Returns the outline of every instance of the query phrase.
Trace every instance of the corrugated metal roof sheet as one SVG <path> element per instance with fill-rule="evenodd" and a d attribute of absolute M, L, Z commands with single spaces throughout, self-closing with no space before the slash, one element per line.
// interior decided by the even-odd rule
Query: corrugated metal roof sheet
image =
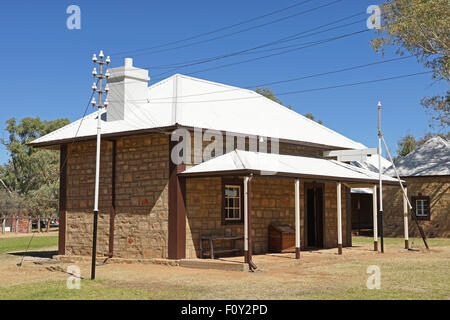
<path fill-rule="evenodd" d="M 159 82 L 149 87 L 148 101 L 134 101 L 129 97 L 126 103 L 125 120 L 106 122 L 106 116 L 102 115 L 102 135 L 117 134 L 133 131 L 178 125 L 183 126 L 218 130 L 249 135 L 263 136 L 327 146 L 335 148 L 361 149 L 366 147 L 346 137 L 252 91 L 177 74 Z M 96 136 L 96 112 L 33 141 L 31 145 L 46 145 L 57 144 L 74 138 L 81 120 L 83 121 L 76 139 Z"/>
<path fill-rule="evenodd" d="M 320 177 L 324 179 L 328 178 L 334 180 L 374 183 L 378 183 L 378 174 L 368 170 L 333 160 L 296 156 L 235 150 L 224 155 L 217 157 L 194 166 L 182 172 L 182 175 L 190 176 L 212 175 L 217 174 L 247 172 L 254 172 L 259 171 L 262 175 L 267 174 L 283 176 L 295 176 L 307 178 L 309 177 L 314 178 Z M 397 180 L 383 174 L 382 178 L 384 182 L 395 184 Z"/>
<path fill-rule="evenodd" d="M 435 136 L 407 155 L 399 159 L 395 164 L 400 176 L 402 177 L 415 176 L 427 176 L 450 175 L 450 143 L 439 136 Z M 396 175 L 395 174 L 394 170 L 391 166 L 385 173 L 392 176 Z"/>

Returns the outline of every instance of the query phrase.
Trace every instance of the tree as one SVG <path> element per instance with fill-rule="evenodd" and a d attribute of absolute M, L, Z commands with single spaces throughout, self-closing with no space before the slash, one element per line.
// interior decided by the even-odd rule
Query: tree
<path fill-rule="evenodd" d="M 411 152 L 414 151 L 417 146 L 417 142 L 415 138 L 411 134 L 407 134 L 407 135 L 401 138 L 397 143 L 398 148 L 397 149 L 397 155 L 394 159 L 394 161 L 397 161 L 398 159 L 407 155 Z"/>
<path fill-rule="evenodd" d="M 277 98 L 274 94 L 270 88 L 266 87 L 262 88 L 256 88 L 255 92 L 256 92 L 261 95 L 273 101 L 282 105 L 283 105 L 282 101 Z"/>
<path fill-rule="evenodd" d="M 46 183 L 50 183 L 58 178 L 58 168 L 59 160 L 58 153 L 54 151 L 33 148 L 28 145 L 32 140 L 51 132 L 69 123 L 69 119 L 59 119 L 52 121 L 42 121 L 38 118 L 23 118 L 19 124 L 14 117 L 6 121 L 7 126 L 6 129 L 9 135 L 8 139 L 0 139 L 0 141 L 6 148 L 10 155 L 10 159 L 1 172 L 3 179 L 9 188 L 16 191 L 22 195 L 26 195 L 32 190 L 36 190 Z"/>
<path fill-rule="evenodd" d="M 5 233 L 4 227 L 6 218 L 11 218 L 20 215 L 24 206 L 24 200 L 19 194 L 15 192 L 11 192 L 0 186 L 0 219 L 2 226 L 2 233 Z"/>
<path fill-rule="evenodd" d="M 407 155 L 413 151 L 418 147 L 419 147 L 435 136 L 439 136 L 446 140 L 450 140 L 450 131 L 445 134 L 427 132 L 421 139 L 417 139 L 410 134 L 408 134 L 401 138 L 397 143 L 398 148 L 397 149 L 397 156 L 394 158 L 394 162 L 403 157 Z"/>
<path fill-rule="evenodd" d="M 51 121 L 42 121 L 38 118 L 24 118 L 18 124 L 15 118 L 9 119 L 6 123 L 7 125 L 6 130 L 9 134 L 8 139 L 1 139 L 0 141 L 7 149 L 10 155 L 10 159 L 6 165 L 0 169 L 0 178 L 4 181 L 8 188 L 25 199 L 23 206 L 27 208 L 34 218 L 40 219 L 43 218 L 49 220 L 58 211 L 59 171 L 59 155 L 57 151 L 38 149 L 29 146 L 28 144 L 35 139 L 41 136 L 51 132 L 69 123 L 69 119 L 59 119 Z M 40 225 L 38 227 L 40 231 Z"/>
<path fill-rule="evenodd" d="M 32 214 L 32 216 L 38 220 L 38 228 L 40 232 L 40 222 L 43 218 L 47 222 L 47 226 L 46 230 L 48 233 L 51 220 L 53 219 L 58 211 L 59 207 L 58 196 L 59 198 L 59 181 L 54 181 L 51 183 L 42 185 L 38 190 L 34 190 L 29 193 L 27 203 L 27 208 Z"/>
<path fill-rule="evenodd" d="M 273 101 L 282 105 L 283 105 L 282 101 L 277 98 L 271 90 L 271 89 L 266 87 L 264 88 L 258 88 L 254 91 L 261 95 Z M 315 117 L 311 114 L 313 113 L 309 113 L 305 114 L 305 117 L 312 120 L 317 122 L 322 125 L 322 121 L 320 120 L 315 121 Z M 292 110 L 292 106 L 287 106 L 287 108 Z"/>
<path fill-rule="evenodd" d="M 384 52 L 384 48 L 389 45 L 397 46 L 397 54 L 403 55 L 405 50 L 415 56 L 418 62 L 423 64 L 427 68 L 431 69 L 435 80 L 450 83 L 450 31 L 450 5 L 448 0 L 390 0 L 383 3 L 383 13 L 384 22 L 380 29 L 376 31 L 379 37 L 371 40 L 371 45 L 375 50 Z M 442 94 L 430 97 L 424 97 L 420 102 L 432 115 L 432 121 L 436 122 L 439 127 L 448 127 L 450 120 L 450 91 L 448 90 Z"/>
<path fill-rule="evenodd" d="M 317 122 L 317 123 L 322 124 L 324 123 L 320 120 L 318 120 L 316 121 L 314 115 L 311 113 L 307 113 L 306 112 L 305 117 L 309 119 Z"/>

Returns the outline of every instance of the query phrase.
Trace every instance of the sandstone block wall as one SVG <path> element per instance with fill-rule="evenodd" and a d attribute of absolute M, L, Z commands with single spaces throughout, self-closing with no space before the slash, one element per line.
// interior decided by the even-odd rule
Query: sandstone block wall
<path fill-rule="evenodd" d="M 450 237 L 450 176 L 442 176 L 440 177 L 415 177 L 403 178 L 406 182 L 408 194 L 410 201 L 412 196 L 418 196 L 420 192 L 424 196 L 430 196 L 430 221 L 418 220 L 424 230 L 427 237 Z M 404 236 L 403 217 L 403 199 L 400 187 L 383 187 L 384 223 L 384 234 L 387 236 L 400 237 Z M 409 233 L 410 237 L 419 237 L 420 235 L 417 226 L 408 213 L 409 227 Z"/>
<path fill-rule="evenodd" d="M 186 186 L 186 206 L 187 210 L 186 231 L 186 258 L 192 258 L 200 257 L 199 245 L 200 235 L 217 234 L 244 235 L 243 224 L 222 224 L 222 182 L 220 177 L 212 178 L 195 178 L 187 179 Z M 251 219 L 253 250 L 254 254 L 268 252 L 268 228 L 271 223 L 286 224 L 295 227 L 294 179 L 282 179 L 254 177 L 252 182 L 251 203 Z M 324 224 L 324 248 L 337 247 L 337 226 L 336 183 L 325 183 Z M 305 220 L 304 185 L 303 181 L 300 185 L 301 227 L 301 247 L 304 248 L 305 240 Z M 343 187 L 342 196 L 343 245 L 348 247 L 347 234 L 347 222 L 345 192 Z M 217 243 L 218 247 L 229 246 L 230 242 L 221 244 Z M 238 247 L 242 248 L 242 240 Z"/>
<path fill-rule="evenodd" d="M 117 141 L 116 170 L 116 206 L 114 248 L 114 257 L 141 258 L 167 258 L 168 220 L 168 206 L 169 144 L 168 136 L 163 134 L 155 134 L 122 138 Z M 68 148 L 67 174 L 67 210 L 66 253 L 70 255 L 90 255 L 92 248 L 92 236 L 95 168 L 95 141 L 79 142 Z M 109 252 L 109 234 L 112 193 L 112 141 L 102 141 L 99 208 L 97 251 L 100 257 Z"/>

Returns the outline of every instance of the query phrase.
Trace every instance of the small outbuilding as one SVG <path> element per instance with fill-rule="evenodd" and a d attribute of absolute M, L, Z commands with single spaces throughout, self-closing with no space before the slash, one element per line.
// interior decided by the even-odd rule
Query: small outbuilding
<path fill-rule="evenodd" d="M 422 227 L 427 237 L 450 237 L 450 142 L 439 136 L 435 136 L 395 163 L 401 179 L 406 183 L 409 200 L 412 206 L 412 214 L 414 214 Z M 387 186 L 383 188 L 384 202 L 389 204 L 384 207 L 384 232 L 386 236 L 400 236 L 404 234 L 403 203 L 401 190 Z M 420 236 L 416 224 L 409 222 L 409 234 L 412 236 Z M 391 176 L 395 175 L 394 169 L 390 168 L 384 173 Z"/>

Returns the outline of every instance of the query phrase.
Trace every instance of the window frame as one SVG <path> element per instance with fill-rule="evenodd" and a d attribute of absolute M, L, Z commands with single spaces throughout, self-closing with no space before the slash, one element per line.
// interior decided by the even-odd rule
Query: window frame
<path fill-rule="evenodd" d="M 222 186 L 221 190 L 222 194 L 222 211 L 221 215 L 222 225 L 230 225 L 243 224 L 244 222 L 244 185 L 243 180 L 239 179 L 222 179 Z M 225 190 L 226 186 L 236 186 L 240 187 L 240 219 L 230 220 L 226 219 L 226 215 L 225 208 L 226 199 Z"/>
<path fill-rule="evenodd" d="M 425 196 L 420 195 L 416 196 L 412 196 L 411 198 L 412 204 L 412 209 L 414 214 L 417 219 L 417 220 L 421 220 L 430 221 L 431 214 L 431 210 L 430 205 L 431 205 L 429 196 Z M 428 205 L 427 206 L 423 208 L 424 212 L 426 215 L 419 215 L 418 217 L 416 210 L 416 201 L 426 201 Z"/>

